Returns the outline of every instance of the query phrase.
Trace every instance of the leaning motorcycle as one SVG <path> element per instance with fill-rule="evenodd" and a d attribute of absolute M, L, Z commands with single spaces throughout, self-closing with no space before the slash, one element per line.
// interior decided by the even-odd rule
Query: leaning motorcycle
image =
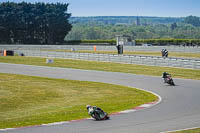
<path fill-rule="evenodd" d="M 94 117 L 94 119 L 99 121 L 100 120 L 106 120 L 110 118 L 107 113 L 102 110 L 98 110 L 93 107 L 92 107 L 88 109 L 88 113 L 93 119 Z"/>
<path fill-rule="evenodd" d="M 167 78 L 164 78 L 165 83 L 167 83 L 172 86 L 175 86 L 175 84 L 170 74 L 169 76 L 168 74 Z"/>

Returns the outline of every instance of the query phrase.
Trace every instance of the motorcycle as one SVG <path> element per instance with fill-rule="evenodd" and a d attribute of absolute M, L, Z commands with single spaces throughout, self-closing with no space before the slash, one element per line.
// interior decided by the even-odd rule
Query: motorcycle
<path fill-rule="evenodd" d="M 168 77 L 164 78 L 164 82 L 167 83 L 172 86 L 175 86 L 175 84 L 171 76 L 172 75 L 168 75 L 166 76 Z"/>
<path fill-rule="evenodd" d="M 88 112 L 89 115 L 93 118 L 98 121 L 101 120 L 106 120 L 110 119 L 109 115 L 107 113 L 100 109 L 95 106 L 94 107 L 90 106 L 92 107 L 87 108 Z"/>

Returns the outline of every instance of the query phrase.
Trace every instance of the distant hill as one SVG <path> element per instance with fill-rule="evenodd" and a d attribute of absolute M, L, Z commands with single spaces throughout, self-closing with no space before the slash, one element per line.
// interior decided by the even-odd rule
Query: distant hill
<path fill-rule="evenodd" d="M 84 23 L 93 22 L 99 24 L 114 24 L 112 25 L 121 24 L 132 24 L 136 22 L 137 17 L 139 18 L 141 24 L 144 25 L 161 24 L 171 24 L 175 22 L 177 23 L 182 22 L 183 22 L 184 18 L 185 17 L 156 17 L 140 16 L 94 16 L 92 17 L 72 17 L 70 18 L 70 22 L 73 24 L 80 23 Z"/>

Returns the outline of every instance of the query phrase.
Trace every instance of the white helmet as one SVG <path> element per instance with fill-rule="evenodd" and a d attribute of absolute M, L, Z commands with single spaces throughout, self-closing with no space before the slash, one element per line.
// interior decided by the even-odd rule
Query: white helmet
<path fill-rule="evenodd" d="M 91 105 L 86 105 L 86 107 L 87 109 L 91 107 Z"/>

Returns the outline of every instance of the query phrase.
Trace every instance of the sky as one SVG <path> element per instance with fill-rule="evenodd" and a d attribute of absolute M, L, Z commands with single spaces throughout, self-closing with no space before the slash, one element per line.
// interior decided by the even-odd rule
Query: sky
<path fill-rule="evenodd" d="M 68 13 L 72 13 L 72 16 L 147 16 L 168 17 L 185 17 L 191 15 L 200 17 L 200 0 L 0 0 L 0 2 L 10 1 L 15 2 L 19 2 L 23 1 L 30 2 L 48 2 L 52 3 L 58 2 L 65 3 L 69 3 L 68 12 Z"/>

